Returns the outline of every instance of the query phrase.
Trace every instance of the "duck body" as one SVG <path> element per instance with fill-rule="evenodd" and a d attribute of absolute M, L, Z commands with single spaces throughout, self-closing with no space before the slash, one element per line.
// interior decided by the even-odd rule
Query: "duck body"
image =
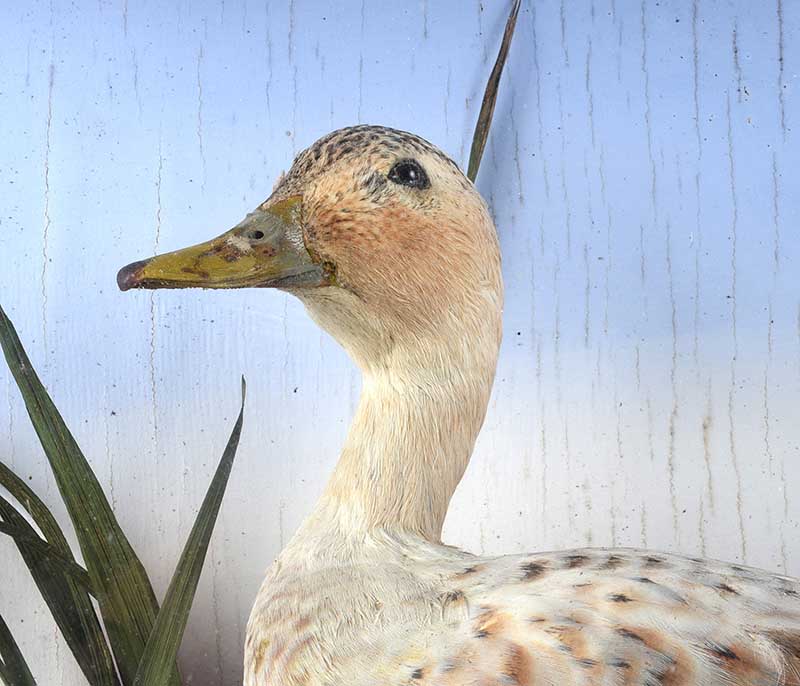
<path fill-rule="evenodd" d="M 301 532 L 270 569 L 251 616 L 246 643 L 245 686 L 295 686 L 347 684 L 358 686 L 506 684 L 510 686 L 603 685 L 693 685 L 787 686 L 800 684 L 800 586 L 795 580 L 736 565 L 632 549 L 590 549 L 484 558 L 410 537 L 373 533 L 357 541 L 315 537 L 319 550 Z"/>
<path fill-rule="evenodd" d="M 208 242 L 127 266 L 117 276 L 121 288 L 211 288 L 278 287 L 300 298 L 311 317 L 343 346 L 363 374 L 361 398 L 335 469 L 316 506 L 268 572 L 251 612 L 245 647 L 245 686 L 578 686 L 800 686 L 800 582 L 735 565 L 636 550 L 580 550 L 483 559 L 440 544 L 448 504 L 466 468 L 489 403 L 501 340 L 503 288 L 497 233 L 485 203 L 454 162 L 423 138 L 385 127 L 357 126 L 333 132 L 302 152 L 265 202 L 233 229 Z"/>

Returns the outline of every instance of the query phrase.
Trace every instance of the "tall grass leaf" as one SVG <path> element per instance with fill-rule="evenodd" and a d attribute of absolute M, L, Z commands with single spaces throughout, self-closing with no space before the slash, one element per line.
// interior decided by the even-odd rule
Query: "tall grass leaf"
<path fill-rule="evenodd" d="M 0 680 L 7 686 L 36 686 L 36 683 L 11 633 L 1 614 L 0 617 Z"/>
<path fill-rule="evenodd" d="M 158 612 L 158 603 L 144 568 L 118 523 L 97 479 L 35 372 L 8 317 L 0 307 L 0 342 L 8 364 L 24 399 L 30 417 L 55 476 L 58 487 L 74 527 L 101 613 L 123 684 L 131 684 Z M 158 686 L 181 686 L 176 665 L 169 678 L 164 679 Z"/>
<path fill-rule="evenodd" d="M 242 377 L 242 395 L 240 412 L 223 454 L 190 533 L 172 578 L 136 676 L 134 686 L 152 686 L 163 683 L 171 665 L 174 664 L 187 622 L 211 537 L 234 460 L 242 427 L 246 386 Z"/>
<path fill-rule="evenodd" d="M 70 649 L 91 686 L 118 686 L 119 683 L 111 654 L 90 598 L 91 586 L 87 571 L 76 563 L 69 545 L 51 512 L 29 486 L 0 461 L 0 483 L 29 513 L 45 537 L 46 542 L 9 503 L 0 496 L 0 514 L 4 521 L 0 525 L 0 531 L 13 537 L 28 568 Z"/>
<path fill-rule="evenodd" d="M 27 559 L 28 554 L 35 555 L 37 564 L 47 564 L 50 573 L 59 576 L 65 575 L 73 579 L 86 593 L 90 593 L 90 583 L 88 572 L 76 562 L 63 555 L 50 544 L 41 538 L 35 530 L 16 510 L 7 500 L 0 496 L 0 533 L 10 536 L 21 550 L 23 557 Z M 59 577 L 58 582 L 64 583 Z"/>
<path fill-rule="evenodd" d="M 521 3 L 521 0 L 514 0 L 505 28 L 503 37 L 497 58 L 488 80 L 472 141 L 467 176 L 471 181 L 475 181 L 485 147 L 494 111 L 500 81 L 512 39 Z"/>

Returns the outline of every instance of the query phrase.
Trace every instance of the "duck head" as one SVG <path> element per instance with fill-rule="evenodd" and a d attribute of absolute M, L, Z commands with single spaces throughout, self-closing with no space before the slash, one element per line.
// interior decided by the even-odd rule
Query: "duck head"
<path fill-rule="evenodd" d="M 482 198 L 454 162 L 430 143 L 414 135 L 385 127 L 357 126 L 332 132 L 298 155 L 289 172 L 280 178 L 271 196 L 231 230 L 207 242 L 130 264 L 118 272 L 119 288 L 224 288 L 269 287 L 285 290 L 300 298 L 313 318 L 348 350 L 361 367 L 386 364 L 386 357 L 413 348 L 449 337 L 452 345 L 463 348 L 473 345 L 469 332 L 483 331 L 494 349 L 499 344 L 502 291 L 499 251 L 494 227 Z"/>

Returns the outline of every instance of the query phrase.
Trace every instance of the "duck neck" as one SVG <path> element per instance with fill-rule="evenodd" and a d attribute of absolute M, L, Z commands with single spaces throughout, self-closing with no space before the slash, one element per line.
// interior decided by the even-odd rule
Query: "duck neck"
<path fill-rule="evenodd" d="M 449 502 L 467 466 L 487 408 L 497 360 L 497 343 L 466 350 L 459 340 L 460 352 L 426 349 L 424 356 L 406 355 L 389 365 L 364 369 L 361 398 L 338 463 L 312 518 L 318 527 L 321 518 L 344 531 L 357 532 L 376 530 L 418 536 L 438 544 Z"/>

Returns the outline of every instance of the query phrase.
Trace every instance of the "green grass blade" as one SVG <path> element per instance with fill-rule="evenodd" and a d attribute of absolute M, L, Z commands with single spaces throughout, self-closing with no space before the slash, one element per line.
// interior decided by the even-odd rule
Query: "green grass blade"
<path fill-rule="evenodd" d="M 506 25 L 499 52 L 495 63 L 486 86 L 481 108 L 474 132 L 470 155 L 467 175 L 470 180 L 475 182 L 485 147 L 494 111 L 501 77 L 513 35 L 521 3 L 521 0 L 514 0 Z"/>
<path fill-rule="evenodd" d="M 40 538 L 36 532 L 8 501 L 0 497 L 0 514 L 4 521 L 0 523 L 0 530 L 12 536 L 31 574 L 50 610 L 61 632 L 91 686 L 118 686 L 118 681 L 112 659 L 87 592 L 89 581 L 88 573 L 73 561 L 65 557 L 52 546 Z"/>
<path fill-rule="evenodd" d="M 23 396 L 29 415 L 52 468 L 60 492 L 73 524 L 123 683 L 131 685 L 158 612 L 158 604 L 145 570 L 119 525 L 97 479 L 35 372 L 10 321 L 0 307 L 0 342 L 10 369 Z M 176 666 L 171 677 L 158 686 L 181 686 Z"/>
<path fill-rule="evenodd" d="M 0 497 L 0 515 L 5 521 L 0 523 L 0 531 L 13 537 L 34 580 L 82 671 L 92 686 L 118 686 L 119 683 L 111 654 L 89 595 L 92 591 L 88 574 L 85 569 L 76 563 L 64 535 L 50 511 L 25 482 L 0 461 L 0 483 L 31 515 L 47 541 L 43 541 L 25 519 L 15 511 L 12 505 Z"/>
<path fill-rule="evenodd" d="M 0 680 L 7 686 L 36 686 L 36 683 L 11 633 L 1 614 L 0 617 Z"/>
<path fill-rule="evenodd" d="M 35 556 L 38 565 L 40 560 L 48 565 L 49 569 L 48 574 L 65 575 L 74 579 L 80 588 L 89 594 L 90 588 L 90 583 L 88 572 L 76 562 L 63 555 L 52 546 L 40 537 L 37 533 L 9 502 L 0 496 L 0 533 L 10 536 L 21 550 L 22 555 L 27 559 L 28 554 Z M 58 579 L 58 583 L 63 583 L 63 579 Z"/>
<path fill-rule="evenodd" d="M 163 683 L 165 676 L 176 659 L 209 544 L 233 463 L 242 427 L 246 385 L 242 378 L 242 396 L 240 413 L 186 543 L 174 573 L 136 676 L 134 686 L 149 686 Z"/>
<path fill-rule="evenodd" d="M 68 543 L 60 527 L 51 512 L 31 488 L 4 463 L 0 461 L 0 486 L 4 487 L 25 509 L 31 516 L 36 524 L 42 532 L 47 541 L 72 558 L 72 553 Z"/>

